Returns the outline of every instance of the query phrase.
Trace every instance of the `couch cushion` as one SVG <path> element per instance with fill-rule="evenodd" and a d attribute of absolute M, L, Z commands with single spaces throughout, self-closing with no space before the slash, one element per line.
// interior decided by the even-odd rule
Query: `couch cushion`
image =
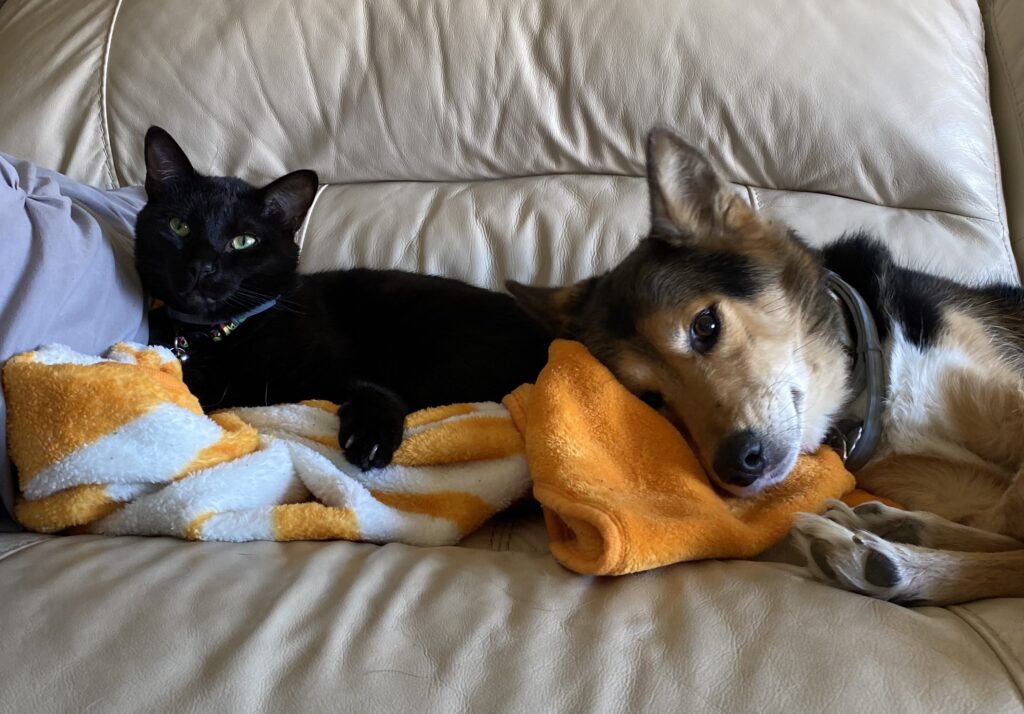
<path fill-rule="evenodd" d="M 477 275 L 495 247 L 508 256 L 510 242 L 537 241 L 569 257 L 562 263 L 512 261 L 487 274 L 487 285 L 505 277 L 565 279 L 564 265 L 576 272 L 602 270 L 624 252 L 646 221 L 618 221 L 596 233 L 609 212 L 601 203 L 590 217 L 578 211 L 596 196 L 573 200 L 573 190 L 589 176 L 640 177 L 643 135 L 654 122 L 669 122 L 705 149 L 758 205 L 815 228 L 809 237 L 818 244 L 849 228 L 881 229 L 906 257 L 948 273 L 1016 279 L 1016 269 L 1009 251 L 988 92 L 981 17 L 975 0 L 934 0 L 926 8 L 880 0 L 835 4 L 812 0 L 771 0 L 766 2 L 678 0 L 513 0 L 496 4 L 432 0 L 339 3 L 320 0 L 211 5 L 198 0 L 83 1 L 56 14 L 49 0 L 10 0 L 0 12 L 0 66 L 18 66 L 20 71 L 0 73 L 0 147 L 97 183 L 139 183 L 143 178 L 142 136 L 149 123 L 161 123 L 180 139 L 202 167 L 264 182 L 290 168 L 311 167 L 332 185 L 386 181 L 464 182 L 541 176 L 557 178 L 476 190 L 466 200 L 485 217 L 523 195 L 521 222 L 460 223 L 439 200 L 459 188 L 427 185 L 413 203 L 432 210 L 411 218 L 400 232 L 372 231 L 378 259 L 388 261 L 416 238 L 426 219 L 473 249 Z M 346 264 L 343 227 L 329 222 L 319 258 L 304 265 L 319 268 Z M 352 213 L 340 194 L 328 193 L 317 206 L 366 222 L 366 213 Z M 642 183 L 611 201 L 642 217 Z M 914 218 L 896 221 L 886 209 L 897 209 Z"/>
<path fill-rule="evenodd" d="M 1021 675 L 1020 665 L 997 654 L 976 627 L 952 611 L 935 608 L 908 609 L 835 590 L 812 581 L 792 566 L 747 562 L 704 562 L 618 579 L 591 579 L 566 572 L 544 553 L 492 552 L 477 549 L 302 543 L 196 544 L 168 539 L 81 537 L 44 538 L 0 560 L 0 602 L 4 602 L 4 636 L 0 641 L 5 680 L 21 684 L 5 689 L 4 704 L 13 711 L 56 712 L 95 708 L 99 711 L 213 709 L 220 711 L 435 711 L 1019 711 L 1022 703 L 1012 677 Z M 1020 602 L 992 602 L 986 606 L 1002 613 L 1004 624 L 1021 615 Z"/>
<path fill-rule="evenodd" d="M 452 276 L 498 290 L 508 276 L 541 285 L 577 280 L 615 265 L 648 228 L 647 184 L 642 177 L 577 175 L 504 179 L 482 182 L 390 182 L 383 184 L 328 185 L 322 189 L 302 234 L 301 269 L 308 271 L 357 265 L 386 266 Z M 735 184 L 741 196 L 760 210 L 785 221 L 818 246 L 848 231 L 866 229 L 886 237 L 898 259 L 954 278 L 1017 280 L 1013 260 L 1001 240 L 992 240 L 991 223 L 944 212 L 897 209 L 827 194 L 751 188 Z"/>

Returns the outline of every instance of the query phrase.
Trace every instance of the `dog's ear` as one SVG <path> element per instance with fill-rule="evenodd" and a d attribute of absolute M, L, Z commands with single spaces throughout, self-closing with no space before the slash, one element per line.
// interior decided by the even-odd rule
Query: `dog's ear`
<path fill-rule="evenodd" d="M 151 197 L 158 194 L 162 188 L 195 175 L 195 171 L 185 153 L 167 131 L 157 126 L 151 126 L 145 136 L 145 161 L 147 170 L 145 184 L 146 193 Z"/>
<path fill-rule="evenodd" d="M 525 285 L 511 280 L 505 282 L 506 288 L 523 310 L 546 326 L 556 337 L 568 336 L 567 330 L 571 320 L 577 314 L 596 283 L 598 278 L 590 278 L 569 286 L 559 287 L 538 287 Z"/>
<path fill-rule="evenodd" d="M 647 143 L 647 168 L 651 207 L 652 236 L 677 245 L 720 234 L 729 207 L 737 197 L 703 154 L 669 129 L 658 127 L 649 132 Z"/>

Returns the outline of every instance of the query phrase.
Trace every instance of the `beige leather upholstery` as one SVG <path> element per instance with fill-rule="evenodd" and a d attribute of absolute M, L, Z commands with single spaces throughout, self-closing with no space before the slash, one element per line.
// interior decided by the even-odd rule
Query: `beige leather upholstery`
<path fill-rule="evenodd" d="M 991 99 L 1002 163 L 1002 174 L 1008 210 L 1011 241 L 1018 258 L 1018 266 L 1023 266 L 1024 246 L 1024 3 L 1019 0 L 984 0 L 981 4 L 984 14 L 987 37 L 986 42 L 990 69 Z"/>
<path fill-rule="evenodd" d="M 819 586 L 793 566 L 716 562 L 672 567 L 652 575 L 600 580 L 569 575 L 542 552 L 338 544 L 184 544 L 165 539 L 79 537 L 41 540 L 0 562 L 0 571 L 20 595 L 5 603 L 4 662 L 5 698 L 12 711 L 51 711 L 56 693 L 68 711 L 186 711 L 186 701 L 201 711 L 530 712 L 627 711 L 631 712 L 1020 711 L 1019 685 L 992 649 L 1005 644 L 989 637 L 988 628 L 1012 632 L 1020 627 L 1004 607 L 990 614 L 982 607 L 908 610 Z"/>
<path fill-rule="evenodd" d="M 885 0 L 832 4 L 822 0 L 690 1 L 519 0 L 491 3 L 421 0 L 241 2 L 81 0 L 59 11 L 45 0 L 10 0 L 4 8 L 0 65 L 19 69 L 0 75 L 0 146 L 101 185 L 139 183 L 143 176 L 141 142 L 146 126 L 158 122 L 178 137 L 202 168 L 265 182 L 291 168 L 312 167 L 329 184 L 311 217 L 306 267 L 339 267 L 351 260 L 439 271 L 494 286 L 506 278 L 557 280 L 608 267 L 644 228 L 642 169 L 642 137 L 654 122 L 670 123 L 707 151 L 759 206 L 793 222 L 818 244 L 850 229 L 878 229 L 907 257 L 926 260 L 941 272 L 1014 278 L 991 118 L 981 16 L 974 0 L 937 0 L 927 12 Z M 364 199 L 381 181 L 413 182 Z M 505 265 L 490 265 L 492 253 L 507 255 Z"/>
<path fill-rule="evenodd" d="M 300 236 L 304 270 L 363 265 L 425 269 L 496 287 L 507 277 L 542 283 L 564 282 L 610 267 L 647 228 L 642 137 L 653 122 L 672 124 L 709 152 L 754 207 L 790 222 L 815 244 L 858 228 L 878 232 L 904 259 L 945 274 L 1016 280 L 993 125 L 982 16 L 974 0 L 832 2 L 828 0 L 503 0 L 278 0 L 207 2 L 200 0 L 7 0 L 0 14 L 0 147 L 104 186 L 142 181 L 142 132 L 158 122 L 180 139 L 201 169 L 264 181 L 293 168 L 314 167 L 326 183 Z M 769 562 L 710 562 L 606 581 L 571 575 L 552 562 L 535 512 L 499 519 L 455 549 L 330 543 L 192 544 L 166 539 L 0 536 L 0 664 L 3 707 L 21 711 L 125 710 L 568 711 L 1020 711 L 1024 705 L 1024 602 L 990 601 L 963 607 L 906 609 L 827 588 L 793 565 Z M 1018 9 L 993 0 L 1007 18 Z"/>

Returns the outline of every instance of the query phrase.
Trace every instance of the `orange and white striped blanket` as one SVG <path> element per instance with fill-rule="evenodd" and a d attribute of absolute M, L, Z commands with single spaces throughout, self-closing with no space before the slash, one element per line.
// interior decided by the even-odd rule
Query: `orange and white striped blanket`
<path fill-rule="evenodd" d="M 9 452 L 18 469 L 21 493 L 15 512 L 23 526 L 40 532 L 79 531 L 115 535 L 165 535 L 197 540 L 225 541 L 338 539 L 430 545 L 452 544 L 529 491 L 530 483 L 522 439 L 505 408 L 496 403 L 460 404 L 415 412 L 407 418 L 405 438 L 390 467 L 363 472 L 348 463 L 339 447 L 337 405 L 321 401 L 221 411 L 206 416 L 182 381 L 180 362 L 164 348 L 119 343 L 102 359 L 81 354 L 55 344 L 10 359 L 2 372 L 8 406 Z"/>

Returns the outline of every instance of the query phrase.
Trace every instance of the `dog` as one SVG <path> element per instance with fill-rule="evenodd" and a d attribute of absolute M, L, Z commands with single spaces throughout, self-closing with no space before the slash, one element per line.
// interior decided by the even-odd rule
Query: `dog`
<path fill-rule="evenodd" d="M 896 603 L 942 605 L 989 597 L 1024 595 L 1024 289 L 1009 285 L 967 286 L 899 266 L 882 244 L 865 235 L 846 236 L 821 250 L 811 249 L 794 231 L 748 207 L 703 154 L 667 129 L 654 129 L 646 141 L 651 223 L 648 235 L 611 271 L 566 287 L 531 287 L 509 282 L 508 289 L 525 308 L 561 336 L 581 341 L 626 387 L 670 420 L 690 441 L 712 481 L 730 494 L 751 495 L 784 479 L 801 453 L 815 452 L 824 442 L 837 445 L 862 487 L 908 508 L 903 510 L 872 502 L 853 508 L 831 501 L 824 515 L 799 515 L 792 536 L 814 577 L 832 585 Z"/>

